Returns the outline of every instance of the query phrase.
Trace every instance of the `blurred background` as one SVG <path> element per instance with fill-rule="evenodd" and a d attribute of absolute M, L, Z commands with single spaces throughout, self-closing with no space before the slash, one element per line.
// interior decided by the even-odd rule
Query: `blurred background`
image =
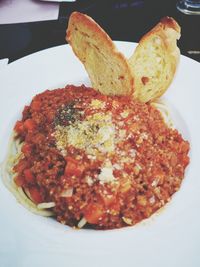
<path fill-rule="evenodd" d="M 71 2 L 67 2 L 53 3 L 53 1 L 27 0 L 0 0 L 0 59 L 5 58 L 9 58 L 9 63 L 19 58 L 40 50 L 66 43 L 65 38 L 66 29 L 71 12 L 75 11 L 79 11 L 87 14 L 94 18 L 107 32 L 113 40 L 129 41 L 134 42 L 138 42 L 142 36 L 165 16 L 171 16 L 176 19 L 181 26 L 182 32 L 181 38 L 179 42 L 179 46 L 182 54 L 192 58 L 200 62 L 200 15 L 186 15 L 177 10 L 176 5 L 177 0 L 109 0 L 105 1 L 101 0 L 79 0 Z"/>

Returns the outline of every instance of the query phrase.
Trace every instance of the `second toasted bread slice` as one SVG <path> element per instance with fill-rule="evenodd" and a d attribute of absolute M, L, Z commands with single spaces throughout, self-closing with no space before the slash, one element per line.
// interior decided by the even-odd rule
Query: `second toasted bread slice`
<path fill-rule="evenodd" d="M 169 17 L 164 17 L 153 29 L 143 36 L 130 59 L 129 58 L 129 63 L 133 72 L 135 81 L 135 86 L 134 97 L 143 102 L 153 101 L 163 95 L 166 90 L 169 86 L 173 79 L 176 70 L 180 55 L 180 52 L 177 46 L 177 41 L 180 37 L 180 27 L 174 19 Z"/>
<path fill-rule="evenodd" d="M 126 59 L 123 54 L 118 51 L 110 37 L 106 33 L 93 19 L 86 15 L 78 12 L 73 12 L 70 17 L 67 32 L 66 39 L 72 47 L 74 52 L 84 65 L 91 81 L 93 87 L 97 90 L 106 95 L 131 95 L 133 91 L 134 82 L 130 67 Z"/>

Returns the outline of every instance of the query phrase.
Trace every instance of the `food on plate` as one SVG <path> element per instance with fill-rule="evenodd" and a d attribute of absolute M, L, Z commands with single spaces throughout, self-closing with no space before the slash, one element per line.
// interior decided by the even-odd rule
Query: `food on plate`
<path fill-rule="evenodd" d="M 7 157 L 3 165 L 3 179 L 5 184 L 13 193 L 20 203 L 35 213 L 46 216 L 53 216 L 63 224 L 78 228 L 113 229 L 133 225 L 149 217 L 166 204 L 180 187 L 183 179 L 186 167 L 189 163 L 189 144 L 173 126 L 167 108 L 160 101 L 152 102 L 164 93 L 174 75 L 179 52 L 176 43 L 179 27 L 173 19 L 165 18 L 141 40 L 134 54 L 129 61 L 118 51 L 109 36 L 89 17 L 75 11 L 70 18 L 67 33 L 67 38 L 75 53 L 85 66 L 91 80 L 93 88 L 81 86 L 68 85 L 61 89 L 48 90 L 35 96 L 29 105 L 25 106 L 22 115 L 22 119 L 16 122 Z"/>
<path fill-rule="evenodd" d="M 171 83 L 174 77 L 179 60 L 180 56 L 180 51 L 176 44 L 178 39 L 180 38 L 180 27 L 177 23 L 173 18 L 165 17 L 151 30 L 143 36 L 135 50 L 133 54 L 129 59 L 129 63 L 133 72 L 135 85 L 134 88 L 134 97 L 143 102 L 153 101 L 163 95 Z"/>
<path fill-rule="evenodd" d="M 98 90 L 103 94 L 110 95 L 129 95 L 133 93 L 133 88 L 134 80 L 132 76 L 130 67 L 127 60 L 122 53 L 118 51 L 115 45 L 111 39 L 108 35 L 93 19 L 86 15 L 78 12 L 73 12 L 69 20 L 66 39 L 72 47 L 73 50 L 76 55 L 84 65 L 86 69 L 92 84 L 92 87 Z"/>
<path fill-rule="evenodd" d="M 61 223 L 77 227 L 91 227 L 97 229 L 110 229 L 133 225 L 150 216 L 168 202 L 173 194 L 179 189 L 184 175 L 185 169 L 189 161 L 188 155 L 189 143 L 182 138 L 178 131 L 168 127 L 164 121 L 160 112 L 150 104 L 146 104 L 132 99 L 128 96 L 105 96 L 91 88 L 83 87 L 67 86 L 66 88 L 53 90 L 36 95 L 29 106 L 25 106 L 22 118 L 15 125 L 15 135 L 12 143 L 12 147 L 17 145 L 17 154 L 13 156 L 11 149 L 6 164 L 12 175 L 5 178 L 5 182 L 9 185 L 19 201 L 34 212 L 45 215 L 53 215 Z"/>
<path fill-rule="evenodd" d="M 176 42 L 180 37 L 180 27 L 176 21 L 170 17 L 163 18 L 155 27 L 142 37 L 131 57 L 127 59 L 118 51 L 110 38 L 105 32 L 93 19 L 86 15 L 78 12 L 73 12 L 70 18 L 68 26 L 66 39 L 72 47 L 73 51 L 84 65 L 87 71 L 93 87 L 95 89 L 106 95 L 127 95 L 132 94 L 133 97 L 143 102 L 153 101 L 163 95 L 171 83 L 173 79 L 179 62 L 180 52 Z"/>

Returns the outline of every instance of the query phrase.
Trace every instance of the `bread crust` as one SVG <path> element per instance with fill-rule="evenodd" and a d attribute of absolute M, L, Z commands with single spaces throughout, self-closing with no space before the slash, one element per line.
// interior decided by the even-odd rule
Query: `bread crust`
<path fill-rule="evenodd" d="M 71 46 L 76 56 L 81 60 L 85 67 L 87 71 L 91 81 L 94 88 L 103 93 L 109 95 L 129 95 L 133 94 L 134 88 L 134 79 L 132 75 L 130 67 L 127 60 L 123 54 L 117 50 L 116 46 L 106 32 L 90 17 L 84 14 L 77 12 L 73 12 L 70 17 L 66 34 L 66 39 Z M 121 77 L 124 77 L 123 81 L 117 82 L 115 90 L 112 86 L 112 81 L 110 80 L 112 77 L 116 80 L 114 65 L 111 73 L 108 68 L 110 63 L 115 63 L 117 67 L 121 73 Z M 97 53 L 97 56 L 103 57 L 105 60 L 105 62 L 98 62 L 98 64 L 102 64 L 99 69 L 99 74 L 97 70 L 90 68 L 93 63 L 95 68 L 95 57 L 93 60 L 89 59 L 88 51 L 91 53 Z M 108 72 L 107 75 L 108 79 L 107 84 L 102 81 L 103 87 L 97 82 L 95 77 L 98 75 L 98 79 L 103 74 L 104 69 Z M 78 35 L 82 35 L 80 40 L 77 39 Z M 97 73 L 94 74 L 95 70 Z M 85 47 L 83 50 L 83 46 Z"/>
<path fill-rule="evenodd" d="M 101 38 L 103 42 L 105 42 L 108 47 L 110 47 L 110 49 L 114 49 L 115 48 L 114 44 L 109 36 L 93 19 L 85 14 L 78 12 L 73 12 L 70 17 L 69 20 L 68 27 L 66 33 L 66 39 L 71 45 L 72 37 L 71 31 L 74 30 L 72 26 L 76 27 L 76 25 L 81 25 L 81 24 L 90 31 L 95 34 L 96 33 L 97 33 L 99 38 Z M 73 49 L 73 46 L 72 47 Z"/>
<path fill-rule="evenodd" d="M 181 29 L 178 23 L 171 17 L 167 17 L 169 16 L 162 18 L 160 22 L 161 26 L 166 27 L 173 28 L 176 32 L 180 34 L 181 30 Z"/>

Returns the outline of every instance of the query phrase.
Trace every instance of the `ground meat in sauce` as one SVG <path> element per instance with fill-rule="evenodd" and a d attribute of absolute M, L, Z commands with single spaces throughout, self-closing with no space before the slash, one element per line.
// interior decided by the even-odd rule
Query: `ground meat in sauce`
<path fill-rule="evenodd" d="M 91 227 L 97 229 L 110 229 L 133 225 L 148 217 L 167 203 L 171 197 L 180 187 L 184 174 L 185 169 L 189 162 L 188 154 L 189 148 L 189 143 L 183 139 L 177 130 L 171 129 L 166 126 L 159 111 L 149 104 L 140 103 L 127 97 L 118 97 L 104 96 L 92 89 L 84 86 L 77 87 L 69 85 L 62 89 L 48 90 L 35 96 L 30 105 L 24 108 L 22 120 L 18 121 L 14 127 L 18 137 L 24 142 L 22 149 L 23 156 L 14 167 L 16 174 L 15 181 L 17 185 L 29 190 L 32 199 L 35 203 L 48 202 L 55 202 L 54 210 L 57 221 L 72 226 L 77 226 L 80 220 L 84 217 L 87 222 L 86 227 Z"/>

